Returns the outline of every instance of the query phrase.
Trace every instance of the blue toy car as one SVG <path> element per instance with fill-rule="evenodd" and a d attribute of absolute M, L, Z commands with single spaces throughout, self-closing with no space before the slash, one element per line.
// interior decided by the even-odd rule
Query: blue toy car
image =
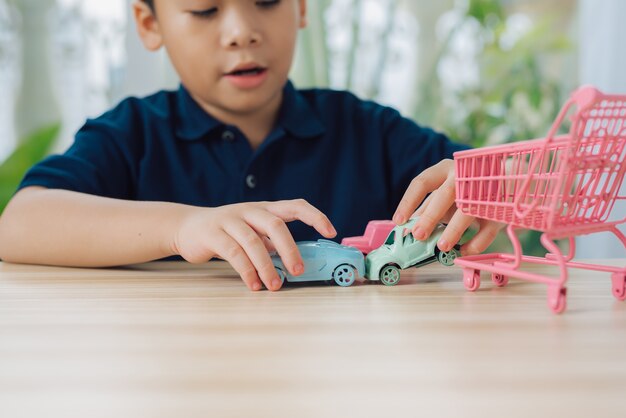
<path fill-rule="evenodd" d="M 282 282 L 303 282 L 332 280 L 340 286 L 344 287 L 352 285 L 357 277 L 365 277 L 364 256 L 358 249 L 341 245 L 332 241 L 321 239 L 317 241 L 308 241 L 298 242 L 297 246 L 304 263 L 304 273 L 299 276 L 292 276 L 282 262 L 278 254 L 274 252 L 271 255 L 273 263 Z"/>

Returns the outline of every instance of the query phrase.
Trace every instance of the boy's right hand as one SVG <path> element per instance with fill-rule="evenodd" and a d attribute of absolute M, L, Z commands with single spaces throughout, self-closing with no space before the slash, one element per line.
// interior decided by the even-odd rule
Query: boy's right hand
<path fill-rule="evenodd" d="M 268 249 L 275 249 L 292 275 L 301 275 L 304 271 L 304 264 L 295 242 L 285 222 L 299 220 L 311 226 L 326 238 L 332 238 L 337 234 L 329 219 L 320 211 L 303 199 L 287 201 L 242 203 L 213 208 L 194 208 L 183 220 L 174 240 L 174 252 L 191 263 L 201 263 L 217 257 L 227 260 L 251 290 L 256 291 L 261 289 L 263 283 L 269 290 L 278 290 L 282 285 L 271 259 Z"/>

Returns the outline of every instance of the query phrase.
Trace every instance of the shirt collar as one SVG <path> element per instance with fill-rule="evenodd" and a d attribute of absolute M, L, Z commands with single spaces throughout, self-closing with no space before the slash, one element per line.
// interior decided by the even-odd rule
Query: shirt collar
<path fill-rule="evenodd" d="M 292 83 L 288 82 L 285 87 L 283 97 L 283 101 L 279 115 L 277 125 L 295 137 L 302 138 L 312 138 L 317 137 L 325 133 L 325 129 L 317 113 L 308 102 L 302 93 L 296 90 Z"/>
<path fill-rule="evenodd" d="M 277 127 L 281 127 L 292 136 L 300 138 L 313 138 L 322 135 L 325 130 L 316 112 L 301 93 L 296 90 L 292 83 L 288 81 L 283 92 L 283 102 L 278 116 Z M 196 140 L 204 137 L 217 128 L 225 125 L 203 110 L 195 101 L 182 84 L 177 93 L 177 112 L 175 126 L 177 136 L 184 140 Z"/>
<path fill-rule="evenodd" d="M 184 140 L 194 140 L 202 138 L 215 129 L 224 125 L 202 109 L 191 96 L 185 87 L 181 83 L 177 95 L 177 111 L 175 124 L 176 128 L 176 136 Z"/>

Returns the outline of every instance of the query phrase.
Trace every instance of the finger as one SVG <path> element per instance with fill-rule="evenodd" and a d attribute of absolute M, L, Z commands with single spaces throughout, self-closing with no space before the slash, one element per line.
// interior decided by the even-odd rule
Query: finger
<path fill-rule="evenodd" d="M 424 201 L 418 208 L 415 212 L 412 217 L 417 216 L 419 217 L 427 208 L 431 200 L 432 200 L 433 194 L 431 193 L 426 197 Z"/>
<path fill-rule="evenodd" d="M 219 257 L 228 262 L 240 276 L 249 289 L 256 292 L 262 288 L 262 284 L 255 268 L 243 249 L 237 242 L 226 233 L 223 232 L 216 236 L 214 240 L 216 247 L 220 249 L 219 254 L 218 252 Z"/>
<path fill-rule="evenodd" d="M 297 199 L 288 201 L 270 202 L 265 206 L 267 210 L 287 222 L 298 220 L 314 228 L 323 236 L 327 238 L 331 238 L 336 237 L 337 233 L 334 227 L 326 215 L 303 199 Z"/>
<path fill-rule="evenodd" d="M 431 192 L 424 201 L 416 211 L 410 218 L 420 217 L 423 212 L 427 209 L 430 202 L 433 196 Z M 446 213 L 441 220 L 441 222 L 449 223 L 457 209 L 454 204 Z"/>
<path fill-rule="evenodd" d="M 437 189 L 448 177 L 450 161 L 444 160 L 434 166 L 429 168 L 413 179 L 399 204 L 393 217 L 393 221 L 397 224 L 405 223 L 424 199 L 427 194 Z"/>
<path fill-rule="evenodd" d="M 475 236 L 461 247 L 461 251 L 463 255 L 470 255 L 479 254 L 486 250 L 490 244 L 494 241 L 503 225 L 498 223 L 485 221 L 480 223 L 480 229 Z"/>
<path fill-rule="evenodd" d="M 471 225 L 474 221 L 473 217 L 463 214 L 461 211 L 457 210 L 452 217 L 441 236 L 437 244 L 439 249 L 445 252 L 450 251 L 461 238 L 463 234 Z"/>
<path fill-rule="evenodd" d="M 244 215 L 244 219 L 259 235 L 270 238 L 271 242 L 282 259 L 283 263 L 292 274 L 297 276 L 304 272 L 304 264 L 297 246 L 287 226 L 283 220 L 277 216 L 265 210 L 255 210 Z"/>
<path fill-rule="evenodd" d="M 428 206 L 421 214 L 418 221 L 413 228 L 413 233 L 416 239 L 423 240 L 429 237 L 435 227 L 447 213 L 455 201 L 455 195 L 454 176 L 449 176 L 437 190 L 432 195 L 433 197 Z"/>
<path fill-rule="evenodd" d="M 266 249 L 260 236 L 249 225 L 242 221 L 233 221 L 224 224 L 223 227 L 226 233 L 232 237 L 243 249 L 255 268 L 261 280 L 269 290 L 277 290 L 281 288 L 282 283 L 276 271 L 273 263 Z"/>
<path fill-rule="evenodd" d="M 269 238 L 265 236 L 262 236 L 261 238 L 268 252 L 275 252 L 276 250 L 275 246 L 273 244 Z"/>

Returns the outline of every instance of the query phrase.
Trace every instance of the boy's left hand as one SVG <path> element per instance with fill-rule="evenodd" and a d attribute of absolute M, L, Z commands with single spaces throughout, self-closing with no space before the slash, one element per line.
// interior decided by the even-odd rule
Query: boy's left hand
<path fill-rule="evenodd" d="M 450 251 L 461 238 L 464 233 L 476 219 L 464 214 L 455 207 L 455 169 L 453 160 L 446 159 L 424 171 L 412 180 L 400 203 L 392 220 L 398 225 L 407 222 L 414 214 L 419 216 L 419 220 L 415 225 L 412 231 L 415 238 L 421 240 L 428 238 L 438 223 L 443 221 L 448 223 L 437 245 L 441 251 Z M 504 225 L 496 222 L 479 219 L 477 222 L 479 230 L 475 236 L 460 248 L 463 255 L 479 254 L 485 250 L 494 240 Z M 425 202 L 424 198 L 431 192 Z"/>

